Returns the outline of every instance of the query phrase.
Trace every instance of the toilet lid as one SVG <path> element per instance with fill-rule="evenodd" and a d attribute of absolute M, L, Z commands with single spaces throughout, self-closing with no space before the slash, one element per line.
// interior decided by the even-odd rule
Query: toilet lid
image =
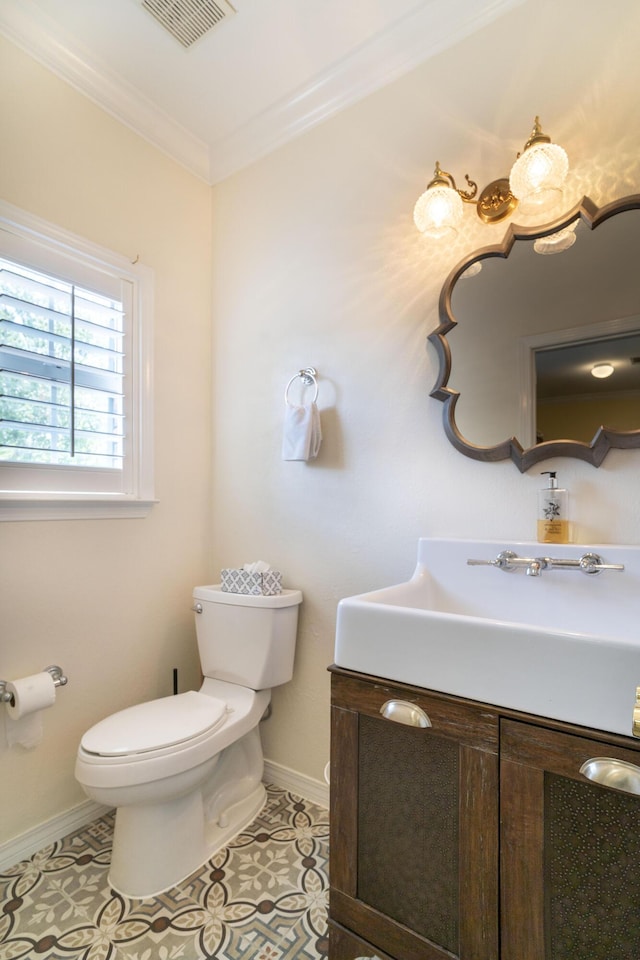
<path fill-rule="evenodd" d="M 81 742 L 82 748 L 88 752 L 105 756 L 118 756 L 143 753 L 157 750 L 184 742 L 216 728 L 225 721 L 227 707 L 224 701 L 193 691 L 189 692 L 144 703 L 127 708 L 102 720 L 85 733 Z"/>

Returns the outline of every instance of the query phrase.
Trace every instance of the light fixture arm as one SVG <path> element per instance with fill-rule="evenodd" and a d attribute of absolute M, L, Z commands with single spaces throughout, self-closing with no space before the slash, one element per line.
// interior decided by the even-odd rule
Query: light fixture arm
<path fill-rule="evenodd" d="M 508 179 L 505 178 L 493 181 L 484 188 L 478 197 L 478 187 L 476 182 L 470 179 L 469 175 L 465 173 L 465 179 L 470 189 L 466 190 L 458 188 L 453 175 L 440 167 L 439 161 L 436 161 L 434 176 L 427 186 L 427 191 L 433 187 L 444 187 L 454 190 L 464 203 L 470 203 L 475 205 L 479 217 L 486 223 L 495 223 L 504 219 L 512 213 L 516 205 L 516 201 L 510 192 Z"/>
<path fill-rule="evenodd" d="M 468 185 L 471 189 L 467 191 L 458 188 L 453 175 L 443 170 L 440 166 L 439 161 L 436 161 L 434 176 L 427 186 L 428 189 L 434 186 L 448 186 L 454 189 L 464 202 L 475 203 L 475 198 L 477 194 L 477 184 L 469 178 L 468 174 L 465 174 L 465 179 Z"/>
<path fill-rule="evenodd" d="M 530 137 L 524 145 L 523 152 L 538 143 L 551 143 L 551 138 L 542 132 L 539 116 L 536 116 Z"/>

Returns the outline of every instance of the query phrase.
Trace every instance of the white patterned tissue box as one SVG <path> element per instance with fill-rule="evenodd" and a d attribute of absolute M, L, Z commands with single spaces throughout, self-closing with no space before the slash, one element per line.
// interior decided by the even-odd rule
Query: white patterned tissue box
<path fill-rule="evenodd" d="M 282 590 L 282 575 L 279 571 L 251 572 L 241 569 L 226 568 L 221 570 L 221 587 L 223 592 L 267 596 L 280 594 Z"/>

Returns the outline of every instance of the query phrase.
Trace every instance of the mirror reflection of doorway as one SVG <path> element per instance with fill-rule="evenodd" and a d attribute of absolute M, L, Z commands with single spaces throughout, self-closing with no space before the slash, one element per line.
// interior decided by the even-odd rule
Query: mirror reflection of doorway
<path fill-rule="evenodd" d="M 640 428 L 640 315 L 520 339 L 519 347 L 519 367 L 521 372 L 520 433 L 527 445 L 549 441 L 570 439 L 589 444 L 601 426 L 618 431 L 636 430 Z"/>
<path fill-rule="evenodd" d="M 636 430 L 640 424 L 640 334 L 636 334 L 576 342 L 558 347 L 535 350 L 536 412 L 536 432 L 537 442 L 570 438 L 589 443 L 601 425 L 620 431 Z"/>

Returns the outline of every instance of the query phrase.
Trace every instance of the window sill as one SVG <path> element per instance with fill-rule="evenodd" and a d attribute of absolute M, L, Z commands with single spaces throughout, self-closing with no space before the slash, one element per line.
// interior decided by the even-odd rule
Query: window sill
<path fill-rule="evenodd" d="M 73 500 L 69 499 L 51 500 L 36 499 L 8 500 L 0 500 L 0 521 L 31 521 L 109 519 L 137 519 L 146 517 L 157 500 L 132 500 L 128 501 L 98 500 Z"/>

